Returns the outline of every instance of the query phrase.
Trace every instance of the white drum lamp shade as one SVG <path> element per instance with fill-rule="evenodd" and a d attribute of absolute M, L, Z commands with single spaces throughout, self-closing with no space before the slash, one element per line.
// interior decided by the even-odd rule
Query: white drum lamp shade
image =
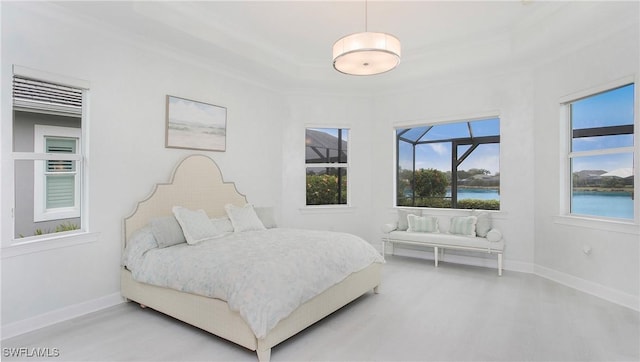
<path fill-rule="evenodd" d="M 333 65 L 336 70 L 342 73 L 353 75 L 372 75 L 386 72 L 391 70 L 399 64 L 401 55 L 401 45 L 399 40 L 394 36 L 386 33 L 366 32 L 362 32 L 346 36 L 336 41 L 333 47 Z"/>

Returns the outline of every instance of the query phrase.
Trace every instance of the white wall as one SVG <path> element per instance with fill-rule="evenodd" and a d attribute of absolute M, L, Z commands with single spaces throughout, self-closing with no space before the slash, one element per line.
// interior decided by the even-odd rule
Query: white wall
<path fill-rule="evenodd" d="M 561 122 L 559 116 L 560 98 L 607 84 L 623 77 L 636 76 L 636 103 L 638 98 L 639 58 L 638 45 L 640 41 L 638 23 L 630 26 L 538 67 L 535 73 L 535 193 L 536 197 L 535 220 L 536 239 L 535 258 L 539 273 L 562 282 L 577 285 L 584 290 L 597 293 L 610 299 L 637 309 L 640 284 L 640 228 L 636 225 L 619 225 L 589 221 L 578 224 L 561 217 L 560 199 L 562 190 L 560 156 L 562 152 L 560 145 Z M 636 194 L 638 194 L 638 153 L 635 154 Z M 636 114 L 636 147 L 638 143 L 638 114 Z M 589 255 L 582 252 L 585 245 L 593 249 Z M 640 210 L 635 209 L 636 221 L 640 214 Z"/>
<path fill-rule="evenodd" d="M 206 154 L 217 162 L 227 180 L 235 181 L 239 191 L 247 195 L 251 203 L 280 208 L 281 168 L 281 133 L 284 110 L 282 98 L 272 91 L 235 78 L 217 73 L 205 63 L 147 47 L 144 43 L 120 35 L 117 29 L 100 30 L 95 24 L 68 17 L 54 6 L 44 3 L 3 3 L 2 8 L 2 160 L 3 174 L 7 174 L 11 148 L 11 76 L 13 64 L 86 80 L 91 82 L 89 124 L 89 221 L 91 231 L 99 233 L 98 242 L 2 259 L 2 328 L 66 308 L 119 293 L 119 264 L 121 249 L 122 219 L 134 210 L 135 203 L 148 195 L 154 182 L 167 182 L 173 168 L 180 159 L 193 152 Z M 168 149 L 164 147 L 165 123 L 165 98 L 168 94 L 227 107 L 227 150 L 223 153 Z M 2 228 L 2 243 L 10 242 L 11 213 L 3 213 Z M 2 197 L 2 210 L 11 210 L 9 199 Z M 5 196 L 11 193 L 3 176 L 2 191 Z"/>
<path fill-rule="evenodd" d="M 283 146 L 282 150 L 283 164 L 283 219 L 287 226 L 317 229 L 326 229 L 353 233 L 373 242 L 371 231 L 371 216 L 372 192 L 370 178 L 372 163 L 370 148 L 377 142 L 371 137 L 376 124 L 371 116 L 371 98 L 362 96 L 302 95 L 288 95 L 287 100 L 288 114 L 283 125 Z M 351 207 L 346 208 L 342 206 L 309 208 L 305 208 L 305 131 L 306 127 L 335 128 L 346 128 L 350 130 L 349 139 L 348 160 L 350 164 L 348 175 Z"/>

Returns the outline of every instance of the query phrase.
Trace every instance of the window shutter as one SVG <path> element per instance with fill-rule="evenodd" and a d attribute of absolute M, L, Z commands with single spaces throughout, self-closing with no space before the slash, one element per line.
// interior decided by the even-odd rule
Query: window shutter
<path fill-rule="evenodd" d="M 75 161 L 71 160 L 50 160 L 46 162 L 46 209 L 69 207 L 75 207 Z M 45 152 L 50 153 L 76 153 L 77 140 L 73 138 L 62 138 L 46 137 Z"/>
<path fill-rule="evenodd" d="M 82 90 L 80 89 L 23 77 L 14 75 L 13 82 L 13 100 L 15 109 L 20 110 L 40 111 L 80 117 L 82 113 Z"/>
<path fill-rule="evenodd" d="M 45 153 L 65 153 L 76 154 L 76 139 L 68 138 L 46 138 L 46 146 Z M 51 160 L 47 161 L 46 172 L 71 172 L 75 171 L 75 162 L 72 160 Z"/>
<path fill-rule="evenodd" d="M 75 174 L 63 174 L 61 175 L 47 175 L 46 190 L 46 208 L 50 209 L 68 207 L 74 207 L 75 193 Z"/>

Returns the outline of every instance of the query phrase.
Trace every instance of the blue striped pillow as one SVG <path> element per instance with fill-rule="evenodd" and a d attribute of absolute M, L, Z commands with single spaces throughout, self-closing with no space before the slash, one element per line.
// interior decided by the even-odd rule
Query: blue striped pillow
<path fill-rule="evenodd" d="M 424 232 L 431 233 L 438 232 L 438 221 L 436 217 L 432 216 L 419 216 L 411 214 L 407 216 L 408 226 L 407 232 Z"/>
<path fill-rule="evenodd" d="M 451 219 L 449 231 L 450 234 L 456 234 L 476 237 L 476 230 L 477 216 L 459 216 L 457 217 L 452 217 Z"/>

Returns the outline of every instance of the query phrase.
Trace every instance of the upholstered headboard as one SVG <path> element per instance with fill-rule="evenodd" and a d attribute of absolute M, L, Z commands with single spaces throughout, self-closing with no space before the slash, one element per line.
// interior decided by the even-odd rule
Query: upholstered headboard
<path fill-rule="evenodd" d="M 239 193 L 233 182 L 224 182 L 221 172 L 216 163 L 210 158 L 203 155 L 191 155 L 181 161 L 174 170 L 169 183 L 156 184 L 149 196 L 138 203 L 133 213 L 124 219 L 124 238 L 125 244 L 133 232 L 147 225 L 152 218 L 172 215 L 172 206 L 182 206 L 193 210 L 202 209 L 211 217 L 226 216 L 225 204 L 233 204 L 241 207 L 247 203 L 245 195 Z"/>

